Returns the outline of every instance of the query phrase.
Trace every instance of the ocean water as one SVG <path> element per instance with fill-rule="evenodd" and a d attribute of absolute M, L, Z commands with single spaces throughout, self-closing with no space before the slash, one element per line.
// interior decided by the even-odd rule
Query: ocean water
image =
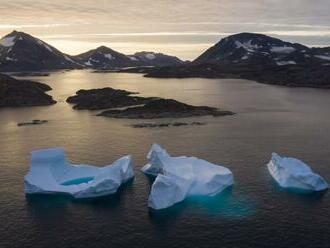
<path fill-rule="evenodd" d="M 80 70 L 53 73 L 48 77 L 30 77 L 49 84 L 53 89 L 50 93 L 59 103 L 53 106 L 0 110 L 0 247 L 96 247 L 190 247 L 300 247 L 330 247 L 330 199 L 329 192 L 317 194 L 305 194 L 283 190 L 277 186 L 267 172 L 266 165 L 274 151 L 282 155 L 297 157 L 310 164 L 315 171 L 330 181 L 330 108 L 330 90 L 290 88 L 266 85 L 244 80 L 196 79 L 159 79 L 145 78 L 137 74 L 99 74 Z M 108 164 L 120 157 L 130 153 L 134 159 L 135 179 L 121 188 L 117 194 L 92 200 L 75 201 L 65 196 L 24 196 L 23 178 L 29 167 L 29 154 L 33 149 L 64 146 L 69 161 L 75 163 L 94 164 L 100 166 Z M 148 121 L 112 119 L 94 116 L 98 111 L 76 111 L 64 100 L 80 89 L 98 88 L 106 86 L 139 92 L 144 96 L 158 96 L 172 98 L 192 104 L 214 106 L 234 111 L 238 115 L 216 118 L 211 117 L 189 118 L 185 121 L 204 121 L 208 125 L 144 129 L 134 129 L 130 125 Z M 153 142 L 161 144 L 171 155 L 188 155 L 200 157 L 214 163 L 224 165 L 233 171 L 236 184 L 213 198 L 193 197 L 167 210 L 153 211 L 146 206 L 152 180 L 142 174 L 139 169 L 146 163 L 146 155 Z M 49 124 L 19 127 L 17 123 L 33 119 L 48 119 Z M 161 122 L 168 122 L 173 120 L 167 119 Z"/>

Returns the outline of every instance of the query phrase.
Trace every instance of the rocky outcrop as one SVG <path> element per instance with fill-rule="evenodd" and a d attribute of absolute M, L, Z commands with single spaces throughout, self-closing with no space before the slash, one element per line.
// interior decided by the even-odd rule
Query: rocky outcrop
<path fill-rule="evenodd" d="M 180 118 L 198 116 L 205 116 L 209 115 L 214 116 L 219 116 L 232 115 L 235 113 L 228 111 L 223 111 L 216 108 L 209 107 L 205 106 L 194 106 L 179 102 L 175 100 L 169 99 L 157 99 L 152 101 L 151 101 L 142 106 L 128 108 L 120 110 L 108 110 L 103 112 L 98 115 L 101 116 L 116 118 L 144 119 L 169 118 Z"/>
<path fill-rule="evenodd" d="M 18 107 L 41 106 L 54 104 L 56 103 L 51 96 L 45 93 L 46 92 L 52 90 L 48 85 L 36 82 L 25 80 L 17 80 L 9 76 L 0 73 L 0 107 Z"/>
<path fill-rule="evenodd" d="M 81 90 L 77 91 L 75 96 L 72 96 L 67 99 L 68 103 L 74 104 L 74 109 L 83 110 L 98 110 L 103 109 L 124 107 L 143 104 L 149 102 L 155 98 L 148 98 L 135 96 L 136 93 L 123 90 L 116 89 L 110 88 L 100 88 L 102 89 Z"/>

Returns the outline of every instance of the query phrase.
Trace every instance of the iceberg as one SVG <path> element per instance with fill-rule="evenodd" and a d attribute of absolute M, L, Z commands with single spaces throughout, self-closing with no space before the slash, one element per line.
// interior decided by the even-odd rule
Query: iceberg
<path fill-rule="evenodd" d="M 170 207 L 177 203 L 182 201 L 189 196 L 201 195 L 206 196 L 213 196 L 219 193 L 226 188 L 234 183 L 233 175 L 230 170 L 222 166 L 216 165 L 204 160 L 193 157 L 188 157 L 184 156 L 178 157 L 172 157 L 162 148 L 158 144 L 154 144 L 149 152 L 147 156 L 149 163 L 141 169 L 146 175 L 157 176 L 152 186 L 148 201 L 148 207 L 155 209 L 162 209 Z"/>
<path fill-rule="evenodd" d="M 274 152 L 270 161 L 267 166 L 270 174 L 281 187 L 285 188 L 300 189 L 310 191 L 321 191 L 327 189 L 329 186 L 325 180 L 319 175 L 313 172 L 309 166 L 303 162 L 299 160 L 294 158 L 290 158 L 282 157 Z"/>
<path fill-rule="evenodd" d="M 68 194 L 78 199 L 81 198 L 90 198 L 102 196 L 115 193 L 120 186 L 122 184 L 134 177 L 132 162 L 131 156 L 125 156 L 119 159 L 112 164 L 104 167 L 99 167 L 88 165 L 73 165 L 67 162 L 62 148 L 52 148 L 41 150 L 33 151 L 31 155 L 30 170 L 24 179 L 25 191 L 26 194 L 58 194 L 56 193 Z"/>

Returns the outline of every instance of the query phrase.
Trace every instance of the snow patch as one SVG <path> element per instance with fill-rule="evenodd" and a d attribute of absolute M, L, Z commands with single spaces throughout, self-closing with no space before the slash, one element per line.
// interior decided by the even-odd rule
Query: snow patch
<path fill-rule="evenodd" d="M 10 61 L 16 61 L 18 60 L 10 57 L 6 57 L 5 60 Z"/>
<path fill-rule="evenodd" d="M 15 45 L 15 40 L 16 36 L 12 36 L 8 37 L 5 37 L 0 40 L 0 45 L 1 45 L 5 47 L 11 47 Z"/>
<path fill-rule="evenodd" d="M 130 57 L 129 57 L 131 61 L 139 61 L 136 57 L 132 56 Z"/>
<path fill-rule="evenodd" d="M 152 60 L 156 59 L 156 55 L 151 53 L 147 54 L 145 56 L 147 59 Z"/>
<path fill-rule="evenodd" d="M 110 60 L 114 60 L 116 58 L 110 54 L 104 54 L 104 57 Z"/>
<path fill-rule="evenodd" d="M 77 63 L 76 62 L 72 60 L 72 59 L 65 55 L 64 54 L 64 58 L 68 61 L 73 63 Z"/>
<path fill-rule="evenodd" d="M 258 49 L 263 47 L 256 44 L 252 44 L 252 40 L 250 40 L 246 42 L 235 41 L 236 48 L 243 48 L 248 51 L 250 52 L 254 52 L 254 49 Z"/>
<path fill-rule="evenodd" d="M 53 50 L 46 44 L 42 41 L 41 40 L 37 40 L 37 42 L 40 46 L 41 45 L 51 52 L 53 52 Z"/>
<path fill-rule="evenodd" d="M 329 60 L 330 62 L 330 56 L 320 55 L 315 55 L 314 57 L 324 60 Z"/>
<path fill-rule="evenodd" d="M 295 48 L 286 46 L 282 47 L 275 46 L 271 48 L 270 51 L 274 53 L 288 54 L 293 52 L 297 50 Z"/>
<path fill-rule="evenodd" d="M 84 63 L 84 64 L 88 66 L 92 66 L 92 64 L 89 59 L 88 61 Z"/>
<path fill-rule="evenodd" d="M 279 61 L 275 63 L 279 66 L 289 65 L 293 65 L 298 64 L 294 61 Z"/>

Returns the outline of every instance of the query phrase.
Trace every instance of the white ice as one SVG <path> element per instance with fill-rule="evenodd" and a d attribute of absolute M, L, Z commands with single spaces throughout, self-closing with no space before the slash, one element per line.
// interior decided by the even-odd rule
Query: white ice
<path fill-rule="evenodd" d="M 126 156 L 119 159 L 112 164 L 104 167 L 99 167 L 88 165 L 73 165 L 67 162 L 65 157 L 64 150 L 60 148 L 53 148 L 49 149 L 33 151 L 32 153 L 29 172 L 25 177 L 25 194 L 52 194 L 61 193 L 68 194 L 76 198 L 90 198 L 102 196 L 115 193 L 120 186 L 122 184 L 133 178 L 134 174 L 132 166 L 132 160 L 130 156 Z"/>
<path fill-rule="evenodd" d="M 219 193 L 226 188 L 234 183 L 232 171 L 224 167 L 210 163 L 204 160 L 193 157 L 188 157 L 184 156 L 178 157 L 172 157 L 163 149 L 159 145 L 154 144 L 147 156 L 149 163 L 142 168 L 143 172 L 150 175 L 157 176 L 152 186 L 148 201 L 149 207 L 155 209 L 164 209 L 184 200 L 188 196 L 198 195 L 213 196 Z"/>
<path fill-rule="evenodd" d="M 324 179 L 319 175 L 313 172 L 309 166 L 303 162 L 299 160 L 294 158 L 290 158 L 282 157 L 275 153 L 273 153 L 270 161 L 267 166 L 269 171 L 272 176 L 277 182 L 281 187 L 288 188 L 299 189 L 311 191 L 321 191 L 327 189 L 328 185 Z"/>

